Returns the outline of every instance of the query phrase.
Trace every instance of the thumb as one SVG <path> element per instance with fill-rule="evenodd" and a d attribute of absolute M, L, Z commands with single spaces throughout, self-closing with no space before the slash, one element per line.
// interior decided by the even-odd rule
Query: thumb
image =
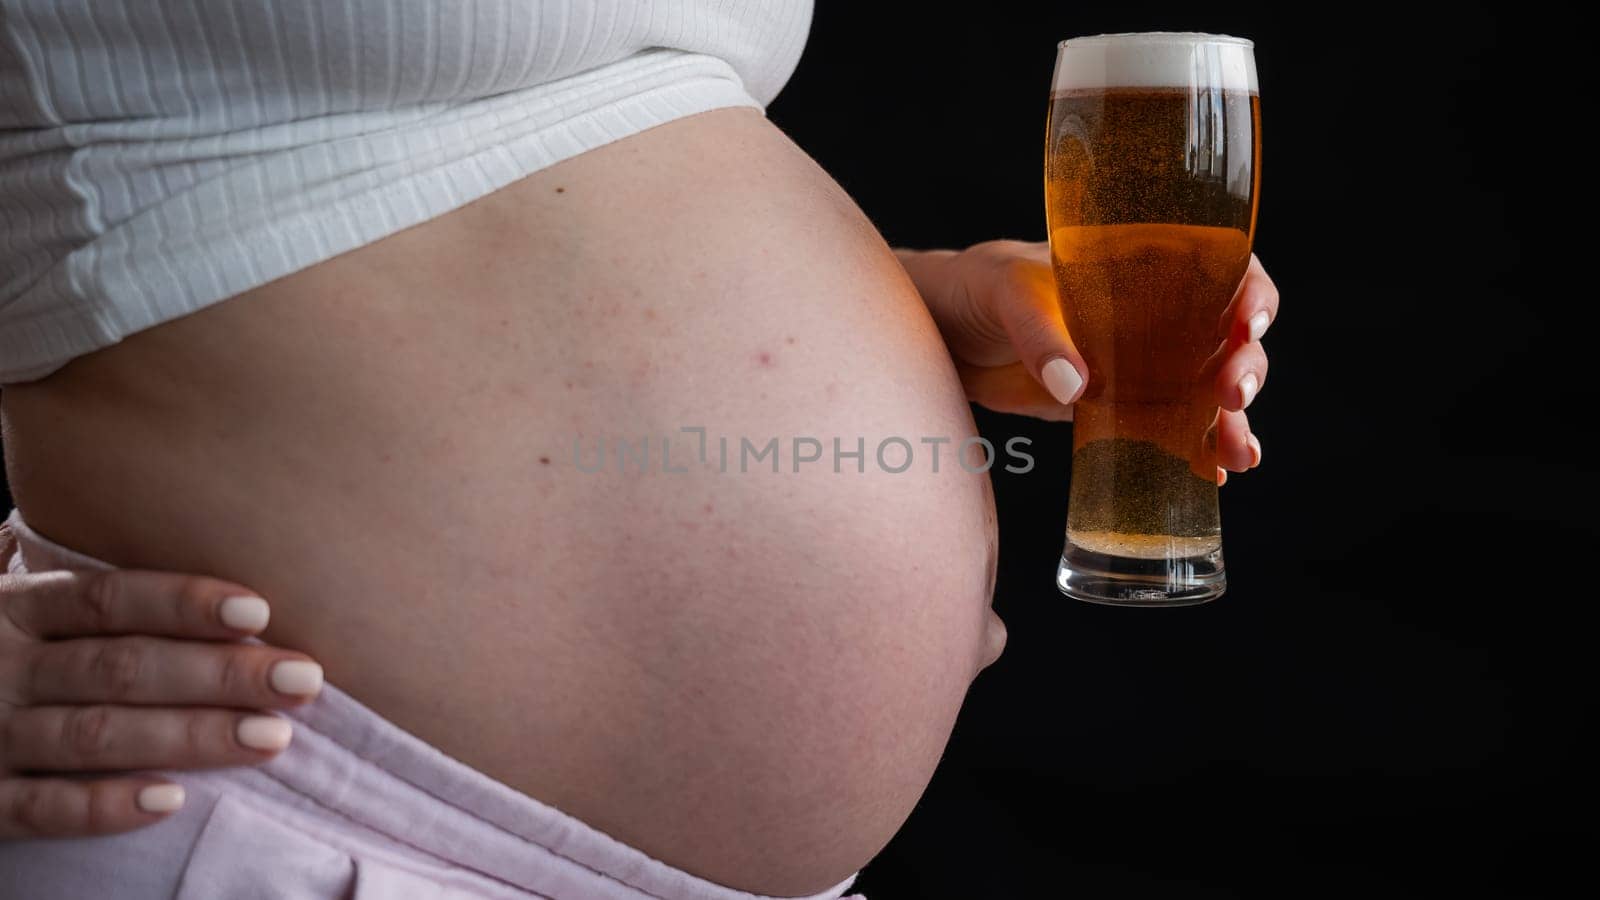
<path fill-rule="evenodd" d="M 1029 372 L 1060 404 L 1069 405 L 1083 393 L 1088 370 L 1065 326 L 1050 263 L 1047 243 L 993 242 L 1004 246 L 1001 252 L 1007 259 L 971 285 L 967 293 L 976 308 L 972 314 L 997 323 L 1006 334 L 1015 353 Z"/>
<path fill-rule="evenodd" d="M 979 368 L 1006 366 L 1019 362 L 1029 375 L 1059 403 L 1068 405 L 1081 395 L 1088 370 L 1065 327 L 1051 269 L 1048 244 L 1005 240 L 981 243 L 961 252 L 902 253 L 902 259 L 957 362 Z"/>

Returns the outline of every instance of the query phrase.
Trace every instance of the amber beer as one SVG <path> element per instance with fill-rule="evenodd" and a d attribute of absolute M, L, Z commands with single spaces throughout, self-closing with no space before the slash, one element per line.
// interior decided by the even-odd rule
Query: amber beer
<path fill-rule="evenodd" d="M 1128 605 L 1178 605 L 1211 600 L 1225 589 L 1213 431 L 1217 413 L 1208 361 L 1222 344 L 1221 319 L 1248 265 L 1256 217 L 1259 149 L 1259 103 L 1251 42 L 1222 36 L 1189 34 L 1126 34 L 1068 40 L 1059 49 L 1047 131 L 1046 174 L 1047 211 L 1054 270 L 1067 326 L 1089 367 L 1088 388 L 1074 409 L 1074 448 L 1066 544 L 1057 580 L 1063 592 L 1083 600 Z"/>

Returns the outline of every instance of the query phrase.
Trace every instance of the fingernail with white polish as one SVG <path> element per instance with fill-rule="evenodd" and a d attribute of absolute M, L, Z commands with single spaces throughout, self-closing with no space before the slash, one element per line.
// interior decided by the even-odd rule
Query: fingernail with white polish
<path fill-rule="evenodd" d="M 1242 396 L 1242 404 L 1241 408 L 1248 407 L 1251 403 L 1259 388 L 1259 383 L 1255 374 L 1251 372 L 1242 377 L 1237 384 Z"/>
<path fill-rule="evenodd" d="M 272 688 L 281 693 L 295 695 L 312 695 L 319 691 L 323 682 L 323 671 L 321 666 L 313 662 L 294 660 L 290 660 L 277 663 L 272 667 L 269 678 Z"/>
<path fill-rule="evenodd" d="M 1252 452 L 1253 460 L 1251 464 L 1252 468 L 1259 465 L 1262 459 L 1262 448 L 1260 442 L 1253 433 L 1247 436 L 1247 443 Z"/>
<path fill-rule="evenodd" d="M 139 809 L 148 813 L 168 813 L 181 809 L 185 800 L 185 789 L 180 785 L 174 784 L 148 785 L 136 794 L 136 803 Z"/>
<path fill-rule="evenodd" d="M 225 626 L 233 629 L 252 632 L 259 631 L 265 627 L 270 617 L 270 610 L 266 601 L 258 597 L 248 596 L 226 597 L 219 606 L 219 617 Z"/>
<path fill-rule="evenodd" d="M 236 729 L 236 737 L 240 744 L 253 749 L 274 751 L 281 750 L 288 746 L 292 737 L 292 726 L 288 720 L 274 716 L 249 716 L 240 720 Z"/>
<path fill-rule="evenodd" d="M 1260 340 L 1270 325 L 1270 317 L 1268 311 L 1262 310 L 1250 317 L 1247 324 L 1249 341 L 1254 342 Z"/>
<path fill-rule="evenodd" d="M 1058 357 L 1048 362 L 1042 367 L 1041 376 L 1043 383 L 1054 398 L 1063 405 L 1071 404 L 1076 398 L 1085 381 L 1076 369 L 1067 359 Z"/>

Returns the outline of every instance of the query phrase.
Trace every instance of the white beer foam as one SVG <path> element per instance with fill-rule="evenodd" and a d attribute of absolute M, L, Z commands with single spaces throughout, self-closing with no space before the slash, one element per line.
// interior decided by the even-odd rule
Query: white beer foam
<path fill-rule="evenodd" d="M 1152 32 L 1100 35 L 1070 39 L 1060 42 L 1053 85 L 1055 91 L 1124 87 L 1135 88 L 1178 88 L 1203 87 L 1259 92 L 1251 40 L 1213 34 Z"/>

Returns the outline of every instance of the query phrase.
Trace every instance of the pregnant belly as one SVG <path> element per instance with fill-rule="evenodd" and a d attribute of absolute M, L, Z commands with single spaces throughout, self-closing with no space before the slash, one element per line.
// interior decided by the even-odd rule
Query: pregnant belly
<path fill-rule="evenodd" d="M 996 653 L 1003 634 L 989 611 L 995 531 L 987 478 L 954 464 L 954 447 L 974 426 L 936 332 L 887 247 L 839 188 L 757 114 L 722 110 L 660 127 L 546 170 L 454 213 L 83 358 L 42 383 L 5 389 L 8 464 L 22 512 L 46 535 L 122 565 L 209 572 L 255 586 L 275 604 L 269 640 L 314 653 L 334 683 L 442 750 L 665 861 L 731 886 L 775 895 L 812 892 L 864 865 L 906 817 L 929 779 L 971 678 Z"/>

